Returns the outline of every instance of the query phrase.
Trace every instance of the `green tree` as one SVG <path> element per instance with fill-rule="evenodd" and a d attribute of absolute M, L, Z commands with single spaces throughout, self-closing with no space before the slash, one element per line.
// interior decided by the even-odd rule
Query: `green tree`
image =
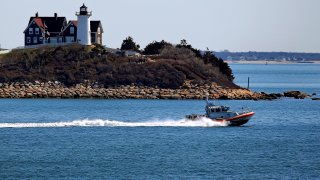
<path fill-rule="evenodd" d="M 140 47 L 139 44 L 136 44 L 131 36 L 129 36 L 124 40 L 123 41 L 121 46 L 121 50 L 128 50 L 139 51 Z"/>
<path fill-rule="evenodd" d="M 233 73 L 232 70 L 227 63 L 222 60 L 224 59 L 218 58 L 212 53 L 212 52 L 208 50 L 208 47 L 207 50 L 204 54 L 202 58 L 205 64 L 211 63 L 214 66 L 218 67 L 220 71 L 221 72 L 227 76 L 228 80 L 233 81 L 234 79 Z"/>
<path fill-rule="evenodd" d="M 185 46 L 189 44 L 187 42 L 186 39 L 182 39 L 180 43 L 180 45 Z"/>
<path fill-rule="evenodd" d="M 146 46 L 143 52 L 143 54 L 147 55 L 151 55 L 160 54 L 162 49 L 167 46 L 171 46 L 173 45 L 163 40 L 160 42 L 154 41 Z"/>

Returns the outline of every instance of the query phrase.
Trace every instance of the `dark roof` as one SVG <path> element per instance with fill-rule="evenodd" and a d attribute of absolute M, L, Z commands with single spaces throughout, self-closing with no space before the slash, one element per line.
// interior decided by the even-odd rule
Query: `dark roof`
<path fill-rule="evenodd" d="M 97 32 L 98 28 L 101 24 L 101 21 L 90 21 L 90 26 L 91 32 Z"/>
<path fill-rule="evenodd" d="M 36 19 L 41 19 L 41 20 L 43 24 L 43 26 L 45 26 L 46 27 L 48 32 L 61 32 L 61 31 L 63 28 L 66 22 L 66 18 L 64 17 L 39 17 Z M 35 18 L 37 17 L 30 17 L 29 23 L 29 25 L 31 21 Z"/>

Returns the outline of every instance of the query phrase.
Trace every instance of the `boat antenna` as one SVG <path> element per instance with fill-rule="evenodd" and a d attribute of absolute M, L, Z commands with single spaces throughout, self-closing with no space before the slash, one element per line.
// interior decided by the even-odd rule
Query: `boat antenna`
<path fill-rule="evenodd" d="M 209 102 L 209 94 L 210 93 L 206 92 L 206 103 L 208 106 Z"/>

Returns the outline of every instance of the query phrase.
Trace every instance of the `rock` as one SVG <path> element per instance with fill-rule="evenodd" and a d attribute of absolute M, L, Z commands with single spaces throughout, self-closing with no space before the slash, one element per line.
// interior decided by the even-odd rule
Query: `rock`
<path fill-rule="evenodd" d="M 223 95 L 218 98 L 219 99 L 224 100 L 228 100 L 230 98 L 226 95 Z"/>
<path fill-rule="evenodd" d="M 29 98 L 33 98 L 33 94 L 31 93 L 27 93 L 25 97 Z"/>
<path fill-rule="evenodd" d="M 50 82 L 42 82 L 36 81 L 33 83 L 28 82 L 18 83 L 3 83 L 0 87 L 0 98 L 77 98 L 112 98 L 123 99 L 127 98 L 140 99 L 204 99 L 206 92 L 209 92 L 210 99 L 237 99 L 270 100 L 278 98 L 282 96 L 282 94 L 255 93 L 249 90 L 243 89 L 230 89 L 221 87 L 214 83 L 202 84 L 198 84 L 187 82 L 179 89 L 161 89 L 153 87 L 139 86 L 133 84 L 129 85 L 123 85 L 118 87 L 106 88 L 103 85 L 99 86 L 97 82 L 95 83 L 86 82 L 78 84 L 68 88 L 59 82 L 58 81 Z M 296 94 L 292 97 L 303 98 L 308 95 L 300 92 Z"/>
<path fill-rule="evenodd" d="M 279 97 L 277 98 L 283 97 L 283 94 L 279 93 L 272 93 L 268 95 L 276 97 Z"/>
<path fill-rule="evenodd" d="M 309 96 L 308 95 L 308 94 L 303 92 L 297 91 L 286 91 L 288 92 L 284 92 L 284 96 L 287 97 L 292 97 L 296 99 L 303 99 Z"/>

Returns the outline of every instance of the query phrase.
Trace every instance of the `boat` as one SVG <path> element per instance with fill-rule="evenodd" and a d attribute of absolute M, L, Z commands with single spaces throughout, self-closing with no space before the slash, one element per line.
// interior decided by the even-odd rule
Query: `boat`
<path fill-rule="evenodd" d="M 223 122 L 227 124 L 229 126 L 240 126 L 247 123 L 250 119 L 255 113 L 247 108 L 242 108 L 242 110 L 240 111 L 232 111 L 231 112 L 230 107 L 226 106 L 215 105 L 215 104 L 209 102 L 208 95 L 207 93 L 206 98 L 206 104 L 205 108 L 206 114 L 201 115 L 197 114 L 186 115 L 186 119 L 194 121 L 200 120 L 202 118 L 208 118 L 216 122 Z"/>

